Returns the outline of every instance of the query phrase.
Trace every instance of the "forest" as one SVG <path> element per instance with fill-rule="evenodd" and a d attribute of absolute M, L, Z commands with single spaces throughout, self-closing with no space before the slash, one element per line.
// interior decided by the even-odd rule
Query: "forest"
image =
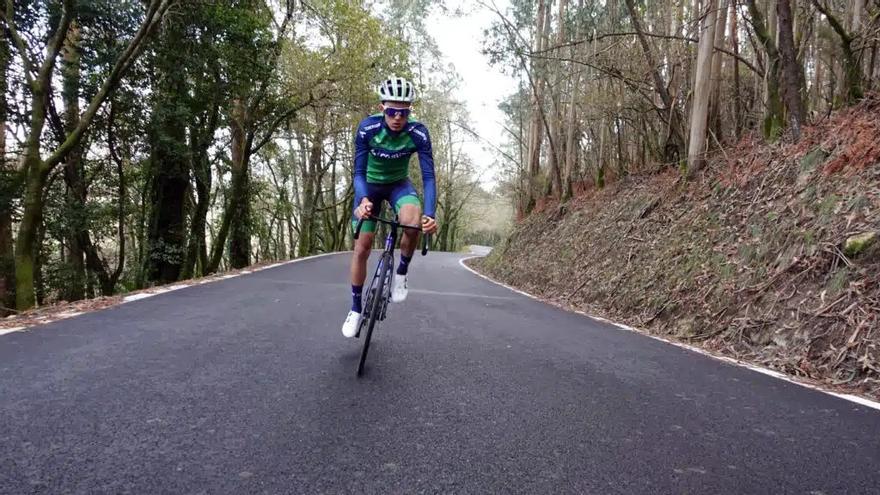
<path fill-rule="evenodd" d="M 377 111 L 376 82 L 391 73 L 411 78 L 424 90 L 414 115 L 432 130 L 438 185 L 438 219 L 442 227 L 435 241 L 437 249 L 455 250 L 473 234 L 477 239 L 498 238 L 498 232 L 470 232 L 468 201 L 494 201 L 494 195 L 479 187 L 471 158 L 462 151 L 462 142 L 469 138 L 466 107 L 448 97 L 462 81 L 452 68 L 446 67 L 433 40 L 424 34 L 426 15 L 436 2 L 420 1 L 357 2 L 342 0 L 149 0 L 15 0 L 2 8 L 4 33 L 0 57 L 4 98 L 0 116 L 6 127 L 0 147 L 0 303 L 6 314 L 40 305 L 110 295 L 272 261 L 349 248 L 353 133 L 360 119 Z"/>
<path fill-rule="evenodd" d="M 602 187 L 609 181 L 677 166 L 690 179 L 700 170 L 708 154 L 724 150 L 745 137 L 757 136 L 758 142 L 771 143 L 781 139 L 797 140 L 804 125 L 825 120 L 833 110 L 857 103 L 880 82 L 880 2 L 867 0 L 539 0 L 512 2 L 508 10 L 486 3 L 498 15 L 486 32 L 486 53 L 496 66 L 519 78 L 519 91 L 505 99 L 508 142 L 502 144 L 510 159 L 504 176 L 521 219 L 549 197 L 564 200 L 587 187 Z"/>

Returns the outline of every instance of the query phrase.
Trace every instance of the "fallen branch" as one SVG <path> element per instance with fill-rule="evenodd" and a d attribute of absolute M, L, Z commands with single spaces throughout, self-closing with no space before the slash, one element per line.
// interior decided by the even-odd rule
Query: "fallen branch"
<path fill-rule="evenodd" d="M 833 302 L 820 309 L 816 311 L 812 314 L 813 318 L 818 317 L 829 311 L 832 308 L 847 298 L 849 294 L 842 296 Z"/>

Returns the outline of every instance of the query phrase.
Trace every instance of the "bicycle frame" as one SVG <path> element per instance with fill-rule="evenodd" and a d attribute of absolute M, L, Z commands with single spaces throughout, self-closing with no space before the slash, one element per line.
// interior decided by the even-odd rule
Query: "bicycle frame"
<path fill-rule="evenodd" d="M 382 272 L 384 267 L 385 258 L 384 253 L 390 254 L 390 261 L 393 268 L 394 258 L 394 249 L 397 243 L 398 237 L 398 229 L 402 228 L 422 231 L 420 227 L 402 224 L 398 222 L 398 216 L 392 221 L 380 218 L 370 218 L 372 220 L 387 224 L 391 227 L 386 237 L 383 253 L 378 262 L 366 294 L 371 295 L 374 283 Z M 422 256 L 426 256 L 429 246 L 429 239 L 430 235 L 425 234 L 423 238 Z M 355 233 L 354 238 L 358 240 L 362 224 L 367 219 L 363 218 L 358 221 Z M 392 277 L 395 275 L 392 270 Z M 380 303 L 385 302 L 380 299 Z"/>
<path fill-rule="evenodd" d="M 363 310 L 363 318 L 357 333 L 358 338 L 362 329 L 366 326 L 366 335 L 364 339 L 362 352 L 356 375 L 361 376 L 364 370 L 364 365 L 370 343 L 372 332 L 377 320 L 384 320 L 389 297 L 391 282 L 394 276 L 393 266 L 394 262 L 394 249 L 396 245 L 398 234 L 398 229 L 402 228 L 421 231 L 421 227 L 409 225 L 400 224 L 396 216 L 394 221 L 390 221 L 380 218 L 371 219 L 391 226 L 390 231 L 386 237 L 385 246 L 367 292 L 367 300 Z M 428 251 L 430 234 L 423 237 L 422 256 L 426 255 Z M 354 240 L 358 239 L 365 218 L 361 218 L 357 224 L 354 235 Z M 374 287 L 378 283 L 375 294 L 373 293 Z"/>

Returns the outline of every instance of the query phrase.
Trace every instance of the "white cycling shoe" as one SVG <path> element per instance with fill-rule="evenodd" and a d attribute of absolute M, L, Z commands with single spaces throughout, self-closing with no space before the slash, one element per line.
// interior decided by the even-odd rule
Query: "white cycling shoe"
<path fill-rule="evenodd" d="M 357 333 L 362 317 L 361 313 L 354 311 L 350 311 L 342 327 L 342 332 L 345 337 L 350 338 L 355 337 Z"/>
<path fill-rule="evenodd" d="M 391 297 L 391 301 L 395 303 L 403 302 L 407 297 L 408 293 L 407 282 L 407 275 L 396 275 L 392 278 Z"/>

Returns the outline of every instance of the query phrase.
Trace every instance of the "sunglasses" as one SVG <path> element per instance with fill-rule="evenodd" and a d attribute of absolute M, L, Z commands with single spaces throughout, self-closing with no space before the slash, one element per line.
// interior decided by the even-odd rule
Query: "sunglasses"
<path fill-rule="evenodd" d="M 411 108 L 400 108 L 384 107 L 384 114 L 391 118 L 395 118 L 399 116 L 404 118 L 408 118 L 411 112 Z"/>

